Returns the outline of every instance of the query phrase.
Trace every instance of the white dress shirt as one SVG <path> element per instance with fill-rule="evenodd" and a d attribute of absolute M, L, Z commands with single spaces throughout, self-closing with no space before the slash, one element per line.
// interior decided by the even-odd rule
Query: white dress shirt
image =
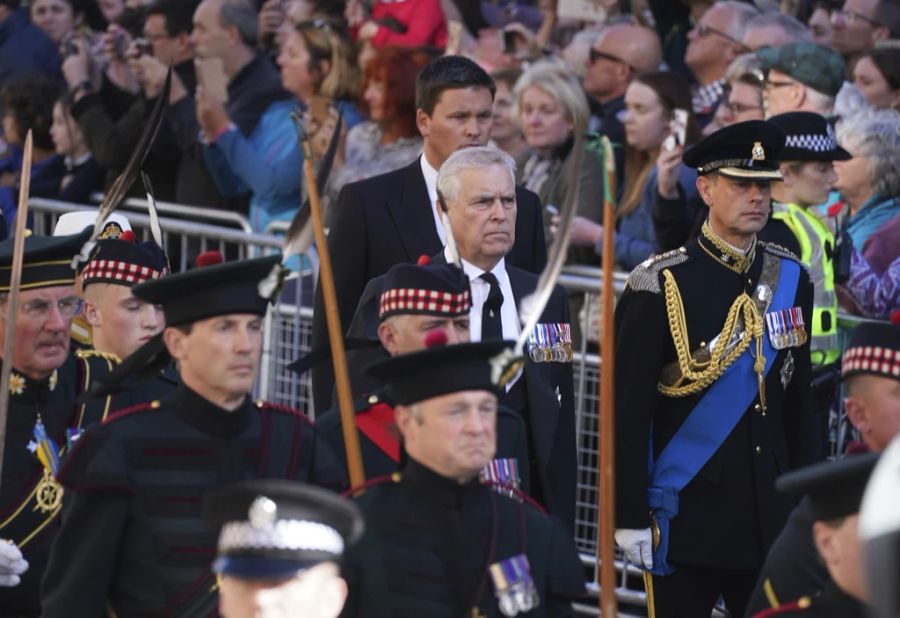
<path fill-rule="evenodd" d="M 470 323 L 469 328 L 471 342 L 481 341 L 483 306 L 489 294 L 490 284 L 479 277 L 487 272 L 461 258 L 463 270 L 470 280 L 471 296 Z M 505 258 L 499 261 L 491 271 L 496 278 L 503 296 L 503 302 L 501 306 L 501 320 L 504 340 L 516 340 L 520 332 L 519 317 L 514 295 L 505 265 Z M 507 385 L 507 391 L 519 378 L 521 371 Z M 452 263 L 450 258 L 448 250 L 445 246 L 444 255 L 448 263 Z"/>
<path fill-rule="evenodd" d="M 437 207 L 437 187 L 436 187 L 438 172 L 427 160 L 424 152 L 420 158 L 420 163 L 426 186 L 428 192 L 429 204 L 435 223 L 436 229 L 442 245 L 446 244 L 446 234 L 443 225 L 440 220 L 439 211 Z"/>

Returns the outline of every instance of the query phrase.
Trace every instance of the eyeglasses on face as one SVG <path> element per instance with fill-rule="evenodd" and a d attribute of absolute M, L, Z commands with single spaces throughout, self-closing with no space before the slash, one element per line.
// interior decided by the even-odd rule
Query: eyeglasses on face
<path fill-rule="evenodd" d="M 35 319 L 46 319 L 50 313 L 52 302 L 42 299 L 35 299 L 26 302 L 21 305 L 21 310 L 28 318 Z M 72 318 L 80 308 L 82 302 L 80 298 L 71 295 L 56 302 L 57 309 L 63 318 Z"/>
<path fill-rule="evenodd" d="M 768 91 L 768 90 L 772 90 L 777 88 L 797 85 L 797 82 L 788 81 L 784 81 L 766 80 L 764 84 L 764 89 Z"/>
<path fill-rule="evenodd" d="M 763 110 L 763 105 L 749 105 L 738 102 L 725 101 L 723 104 L 730 113 L 734 115 L 737 115 L 756 110 Z"/>
<path fill-rule="evenodd" d="M 590 48 L 589 53 L 589 60 L 590 64 L 594 64 L 598 61 L 602 59 L 624 65 L 633 72 L 637 72 L 637 70 L 624 60 L 614 55 L 598 50 L 594 48 Z"/>
<path fill-rule="evenodd" d="M 863 22 L 868 24 L 875 28 L 881 26 L 879 22 L 867 16 L 857 12 L 840 9 L 835 9 L 831 11 L 830 16 L 833 23 L 837 23 L 849 25 L 853 25 L 858 22 Z"/>
<path fill-rule="evenodd" d="M 709 26 L 701 22 L 696 25 L 694 29 L 700 38 L 705 38 L 712 34 L 719 36 L 735 44 L 740 49 L 741 53 L 748 53 L 752 51 L 751 49 L 738 40 L 726 33 L 722 31 Z"/>

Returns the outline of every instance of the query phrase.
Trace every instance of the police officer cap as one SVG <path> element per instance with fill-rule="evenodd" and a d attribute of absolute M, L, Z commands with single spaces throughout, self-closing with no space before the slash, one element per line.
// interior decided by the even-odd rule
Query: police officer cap
<path fill-rule="evenodd" d="M 779 170 L 780 154 L 785 142 L 784 132 L 777 126 L 762 120 L 751 120 L 730 125 L 716 131 L 687 150 L 683 156 L 685 165 L 697 169 L 699 175 L 716 172 L 725 176 L 740 179 L 782 180 Z"/>
<path fill-rule="evenodd" d="M 850 341 L 846 348 L 842 358 L 842 378 L 846 379 L 858 375 L 876 375 L 900 380 L 900 325 L 884 323 L 863 323 L 855 328 L 852 332 Z"/>
<path fill-rule="evenodd" d="M 264 257 L 205 266 L 188 271 L 137 284 L 131 290 L 136 297 L 149 303 L 162 306 L 167 326 L 178 326 L 217 316 L 231 314 L 251 314 L 264 315 L 280 284 L 281 254 Z M 279 280 L 273 283 L 273 277 Z"/>
<path fill-rule="evenodd" d="M 498 393 L 498 387 L 492 379 L 491 359 L 513 344 L 503 340 L 451 345 L 440 345 L 416 352 L 397 356 L 374 363 L 367 368 L 367 374 L 386 384 L 391 397 L 397 404 L 408 405 L 445 394 L 469 390 L 483 390 Z"/>
<path fill-rule="evenodd" d="M 785 145 L 780 154 L 780 160 L 785 161 L 824 161 L 847 160 L 853 157 L 850 153 L 837 144 L 833 127 L 822 115 L 812 112 L 798 111 L 781 114 L 770 117 L 768 121 L 782 129 L 786 135 Z"/>
<path fill-rule="evenodd" d="M 354 542 L 362 533 L 364 525 L 362 516 L 357 506 L 345 498 L 326 490 L 297 482 L 281 480 L 254 480 L 234 484 L 212 492 L 204 496 L 204 516 L 219 532 L 217 556 L 213 564 L 213 572 L 250 580 L 283 579 L 323 562 L 339 562 L 346 546 Z"/>
<path fill-rule="evenodd" d="M 824 462 L 802 468 L 780 476 L 776 481 L 776 486 L 779 491 L 796 495 L 807 495 L 815 521 L 821 521 L 845 517 L 859 512 L 866 485 L 879 456 L 876 452 L 857 455 L 848 456 L 838 462 Z"/>
<path fill-rule="evenodd" d="M 76 274 L 72 266 L 72 260 L 90 236 L 92 230 L 86 229 L 78 234 L 63 236 L 43 236 L 29 235 L 25 237 L 20 289 L 25 290 L 74 284 Z M 10 288 L 14 245 L 14 238 L 0 242 L 0 292 L 8 292 Z"/>
<path fill-rule="evenodd" d="M 432 315 L 446 317 L 454 317 L 468 314 L 471 306 L 469 279 L 457 265 L 430 263 L 426 256 L 416 264 L 396 264 L 384 276 L 382 290 L 379 299 L 379 321 L 394 315 L 409 314 Z"/>
<path fill-rule="evenodd" d="M 169 273 L 168 261 L 164 252 L 154 241 L 137 242 L 132 231 L 118 233 L 104 232 L 106 236 L 102 234 L 82 272 L 82 280 L 85 287 L 94 283 L 109 283 L 131 287 L 144 281 L 157 279 Z"/>

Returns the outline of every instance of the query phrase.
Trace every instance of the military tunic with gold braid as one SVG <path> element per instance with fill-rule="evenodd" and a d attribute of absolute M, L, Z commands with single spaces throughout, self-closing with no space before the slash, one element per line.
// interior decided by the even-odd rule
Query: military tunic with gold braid
<path fill-rule="evenodd" d="M 101 421 L 110 410 L 111 397 L 80 404 L 75 402 L 94 378 L 103 376 L 109 369 L 108 361 L 100 357 L 81 358 L 71 353 L 64 365 L 44 380 L 33 380 L 13 370 L 10 382 L 10 400 L 2 481 L 0 481 L 0 539 L 11 539 L 21 550 L 29 565 L 20 585 L 13 588 L 0 588 L 0 616 L 36 616 L 40 614 L 39 585 L 59 523 L 63 491 L 50 468 L 41 461 L 35 438 L 35 426 L 39 419 L 47 435 L 58 448 L 62 458 L 66 455 L 68 444 L 87 427 Z"/>
<path fill-rule="evenodd" d="M 749 348 L 757 376 L 762 375 L 761 337 L 767 326 L 767 307 L 778 281 L 776 264 L 783 258 L 795 259 L 780 247 L 756 240 L 744 254 L 723 243 L 706 223 L 702 235 L 683 248 L 646 261 L 632 272 L 616 310 L 616 418 L 617 528 L 646 529 L 651 523 L 647 496 L 649 445 L 655 460 L 709 388 L 719 379 L 740 354 Z M 780 331 L 773 367 L 758 384 L 758 393 L 721 446 L 679 494 L 678 515 L 671 520 L 668 556 L 677 573 L 679 564 L 718 568 L 753 570 L 761 566 L 766 549 L 781 529 L 792 503 L 774 490 L 774 479 L 781 473 L 811 458 L 807 448 L 811 419 L 808 402 L 810 370 L 808 337 L 799 328 Z M 804 270 L 790 304 L 808 325 L 811 313 L 812 286 Z"/>

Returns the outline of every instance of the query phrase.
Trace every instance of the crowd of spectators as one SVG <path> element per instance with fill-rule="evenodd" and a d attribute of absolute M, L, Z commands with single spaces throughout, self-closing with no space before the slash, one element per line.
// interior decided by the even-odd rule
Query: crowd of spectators
<path fill-rule="evenodd" d="M 738 122 L 805 110 L 824 116 L 850 160 L 823 163 L 816 194 L 829 195 L 820 203 L 806 205 L 836 238 L 846 232 L 850 242 L 840 244 L 851 274 L 839 292 L 846 310 L 884 317 L 897 305 L 898 236 L 888 233 L 900 212 L 900 46 L 900 7 L 891 0 L 804 0 L 790 3 L 726 0 L 598 0 L 595 20 L 575 18 L 565 0 L 482 2 L 451 0 L 1 0 L 0 5 L 0 110 L 4 124 L 0 173 L 0 234 L 13 227 L 25 132 L 34 133 L 31 194 L 81 204 L 110 186 L 125 165 L 161 92 L 169 65 L 174 72 L 164 123 L 144 165 L 160 201 L 240 212 L 259 233 L 291 219 L 304 193 L 301 150 L 292 111 L 301 110 L 317 164 L 342 118 L 337 153 L 323 194 L 328 225 L 334 224 L 337 198 L 344 185 L 407 166 L 420 156 L 423 146 L 414 77 L 428 61 L 444 53 L 466 55 L 490 72 L 495 82 L 492 142 L 517 160 L 517 181 L 541 197 L 546 240 L 556 232 L 554 215 L 565 201 L 570 180 L 577 177 L 577 215 L 572 230 L 571 263 L 598 264 L 602 250 L 602 208 L 606 182 L 599 136 L 609 137 L 615 158 L 616 267 L 628 271 L 650 256 L 680 246 L 696 232 L 706 215 L 694 188 L 695 173 L 680 162 L 683 152 L 702 136 Z M 579 170 L 573 170 L 575 136 L 584 137 Z"/>

